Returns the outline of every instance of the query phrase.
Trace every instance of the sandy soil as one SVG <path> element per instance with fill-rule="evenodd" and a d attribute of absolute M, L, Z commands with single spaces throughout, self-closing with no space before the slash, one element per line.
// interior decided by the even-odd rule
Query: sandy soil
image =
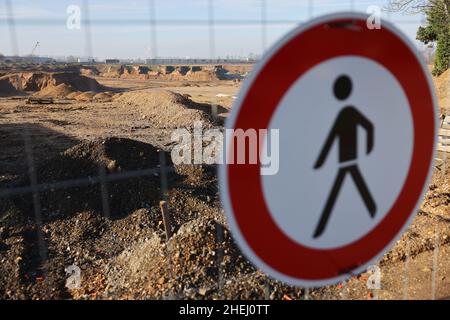
<path fill-rule="evenodd" d="M 234 99 L 232 98 L 237 96 L 240 86 L 240 85 L 232 81 L 193 82 L 183 81 L 151 81 L 135 79 L 124 79 L 110 78 L 96 77 L 96 80 L 104 86 L 129 91 L 140 91 L 145 92 L 159 90 L 170 90 L 182 94 L 189 94 L 194 101 L 202 103 L 220 104 L 230 109 Z"/>
<path fill-rule="evenodd" d="M 106 185 L 112 201 L 107 216 L 102 201 L 102 185 L 89 186 L 88 192 L 75 188 L 69 188 L 63 192 L 48 190 L 40 198 L 43 223 L 36 223 L 33 210 L 34 198 L 14 196 L 4 198 L 0 205 L 0 297 L 10 299 L 56 299 L 60 298 L 93 299 L 191 298 L 196 299 L 229 298 L 258 299 L 402 299 L 432 299 L 432 286 L 434 281 L 436 299 L 450 298 L 450 165 L 435 170 L 432 182 L 416 219 L 394 248 L 379 261 L 382 277 L 381 290 L 369 290 L 366 285 L 368 272 L 339 285 L 306 291 L 301 288 L 290 287 L 269 278 L 253 267 L 241 254 L 231 237 L 219 200 L 215 167 L 175 167 L 170 176 L 166 194 L 161 189 L 158 172 L 147 180 L 130 182 L 140 190 L 111 182 Z M 171 151 L 170 129 L 158 127 L 139 109 L 115 99 L 108 101 L 81 101 L 60 99 L 51 105 L 27 105 L 24 97 L 0 98 L 0 190 L 10 186 L 25 186 L 29 184 L 28 163 L 25 150 L 30 145 L 34 158 L 38 183 L 95 175 L 97 168 L 103 168 L 107 175 L 124 171 L 154 167 L 158 149 Z M 200 82 L 139 80 L 95 77 L 99 83 L 118 92 L 153 93 L 168 89 L 187 96 L 196 103 L 207 104 L 217 103 L 223 107 L 222 114 L 226 115 L 239 88 L 234 81 Z M 169 205 L 174 235 L 166 244 L 158 200 L 166 197 Z M 73 290 L 67 289 L 65 268 L 73 263 L 81 268 L 81 288 Z M 133 162 L 124 161 L 128 156 Z M 118 202 L 113 199 L 127 199 Z"/>

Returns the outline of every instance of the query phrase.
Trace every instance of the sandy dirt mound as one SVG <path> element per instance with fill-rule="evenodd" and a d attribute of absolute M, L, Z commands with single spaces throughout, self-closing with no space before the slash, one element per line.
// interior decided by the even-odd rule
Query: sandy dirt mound
<path fill-rule="evenodd" d="M 146 241 L 138 243 L 123 252 L 106 267 L 108 271 L 104 297 L 143 299 L 250 299 L 281 299 L 286 292 L 293 297 L 300 297 L 302 290 L 298 288 L 293 288 L 270 279 L 255 269 L 240 252 L 223 221 L 223 216 L 218 215 L 214 218 L 203 216 L 183 224 L 178 231 L 167 243 L 156 234 Z"/>
<path fill-rule="evenodd" d="M 108 267 L 109 271 L 107 285 L 105 293 L 116 297 L 139 298 L 154 298 L 158 299 L 174 297 L 200 298 L 213 297 L 218 291 L 219 276 L 226 280 L 256 271 L 242 256 L 231 238 L 229 231 L 220 223 L 211 219 L 199 218 L 183 225 L 167 244 L 156 235 L 147 241 L 138 244 L 123 252 Z M 219 231 L 223 236 L 223 240 L 219 241 L 217 237 Z M 129 289 L 141 287 L 139 291 Z"/>
<path fill-rule="evenodd" d="M 232 75 L 220 65 L 215 66 L 164 66 L 161 71 L 164 79 L 173 80 L 201 81 L 207 81 L 228 80 L 232 78 Z"/>
<path fill-rule="evenodd" d="M 92 99 L 95 101 L 101 101 L 105 102 L 107 101 L 111 101 L 113 97 L 113 93 L 109 92 L 102 92 L 94 95 Z"/>
<path fill-rule="evenodd" d="M 123 94 L 115 100 L 118 103 L 135 108 L 154 125 L 159 128 L 193 128 L 194 122 L 199 121 L 203 122 L 203 127 L 211 127 L 213 124 L 210 114 L 211 107 L 206 104 L 196 103 L 183 95 L 169 91 L 156 91 L 152 92 L 129 92 Z"/>
<path fill-rule="evenodd" d="M 74 96 L 74 99 L 78 101 L 89 101 L 93 100 L 93 99 L 96 94 L 96 93 L 92 91 L 88 91 L 86 92 L 82 92 L 79 94 Z"/>
<path fill-rule="evenodd" d="M 110 78 L 120 78 L 120 76 L 124 73 L 125 67 L 126 66 L 120 65 L 119 66 L 113 65 L 100 65 L 102 66 L 97 66 L 97 68 L 100 74 L 100 76 Z"/>
<path fill-rule="evenodd" d="M 82 143 L 67 150 L 54 158 L 50 159 L 38 167 L 37 172 L 39 183 L 49 183 L 98 176 L 104 172 L 105 176 L 111 174 L 118 174 L 131 171 L 157 168 L 159 164 L 159 158 L 157 149 L 149 144 L 133 140 L 121 138 L 108 138 L 108 139 Z M 159 178 L 155 175 L 152 174 L 132 179 L 130 178 L 108 182 L 106 187 L 108 191 L 109 209 L 111 216 L 120 216 L 151 203 L 160 196 L 159 189 Z M 72 187 L 61 190 L 44 192 L 40 193 L 43 215 L 50 219 L 86 210 L 103 213 L 101 189 L 100 184 L 88 182 L 86 186 Z M 19 206 L 24 208 L 23 212 L 30 212 L 32 204 L 31 199 L 19 199 Z M 29 185 L 29 179 L 25 178 L 21 185 Z"/>
<path fill-rule="evenodd" d="M 45 87 L 41 90 L 35 93 L 34 96 L 43 97 L 49 97 L 64 98 L 68 96 L 70 94 L 74 92 L 72 87 L 69 85 L 63 83 L 55 86 L 47 86 Z"/>
<path fill-rule="evenodd" d="M 138 66 L 116 65 L 98 65 L 97 68 L 100 76 L 108 78 L 114 78 L 137 79 L 147 79 L 160 78 L 161 74 L 160 71 L 153 71 L 147 66 Z M 169 71 L 172 72 L 173 70 Z"/>
<path fill-rule="evenodd" d="M 248 74 L 253 68 L 253 64 L 224 64 L 223 67 L 225 69 L 232 73 L 238 73 L 244 75 Z"/>
<path fill-rule="evenodd" d="M 66 95 L 66 99 L 76 99 L 77 96 L 83 93 L 79 91 L 75 91 L 73 92 L 72 92 Z"/>
<path fill-rule="evenodd" d="M 151 69 L 145 66 L 125 66 L 121 68 L 122 72 L 120 76 L 120 78 L 143 79 L 148 79 L 150 74 Z"/>
<path fill-rule="evenodd" d="M 9 82 L 10 86 L 14 87 L 18 92 L 29 92 L 41 96 L 62 97 L 74 91 L 90 91 L 99 92 L 105 89 L 94 79 L 74 73 L 68 73 L 62 72 L 56 73 L 34 72 L 24 72 L 20 73 L 10 74 L 3 76 L 0 80 L 3 83 Z"/>
<path fill-rule="evenodd" d="M 167 65 L 151 68 L 147 66 L 107 65 L 100 65 L 96 67 L 100 76 L 110 78 L 143 79 L 149 79 L 172 80 L 180 81 L 184 80 L 189 81 L 209 81 L 226 80 L 241 79 L 246 72 L 237 67 L 230 70 L 225 69 L 222 65 L 208 66 L 175 66 Z"/>
<path fill-rule="evenodd" d="M 97 76 L 99 75 L 99 71 L 94 67 L 81 67 L 79 71 L 81 75 L 90 77 Z"/>

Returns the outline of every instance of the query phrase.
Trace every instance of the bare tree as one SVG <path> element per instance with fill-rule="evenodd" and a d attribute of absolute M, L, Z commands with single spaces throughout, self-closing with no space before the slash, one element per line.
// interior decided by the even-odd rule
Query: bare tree
<path fill-rule="evenodd" d="M 430 6 L 430 1 L 428 0 L 390 0 L 387 6 L 387 10 L 394 12 L 420 13 L 426 11 Z"/>
<path fill-rule="evenodd" d="M 430 9 L 434 7 L 443 8 L 448 15 L 450 12 L 450 0 L 389 0 L 386 10 L 393 12 L 419 13 L 423 13 Z"/>

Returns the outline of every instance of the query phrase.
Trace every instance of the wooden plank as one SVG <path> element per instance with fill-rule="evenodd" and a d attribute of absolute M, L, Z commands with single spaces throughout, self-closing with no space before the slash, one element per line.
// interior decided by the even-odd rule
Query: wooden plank
<path fill-rule="evenodd" d="M 443 146 L 439 144 L 437 146 L 437 150 L 443 152 L 449 152 L 450 154 L 450 146 Z"/>
<path fill-rule="evenodd" d="M 34 104 L 50 104 L 54 103 L 54 102 L 53 98 L 49 97 L 41 97 L 43 98 L 35 97 L 30 97 L 27 99 L 27 103 Z"/>
<path fill-rule="evenodd" d="M 444 140 L 439 140 L 438 138 L 438 144 L 445 146 L 449 146 L 450 144 L 450 139 L 446 140 L 448 139 Z"/>
<path fill-rule="evenodd" d="M 438 134 L 441 136 L 450 137 L 450 130 L 448 129 L 440 129 Z"/>

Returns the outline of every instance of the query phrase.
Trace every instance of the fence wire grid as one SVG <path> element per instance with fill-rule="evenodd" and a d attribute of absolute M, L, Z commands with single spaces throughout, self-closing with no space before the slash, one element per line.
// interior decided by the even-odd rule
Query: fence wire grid
<path fill-rule="evenodd" d="M 204 0 L 204 6 L 207 19 L 158 19 L 158 4 L 163 0 L 150 0 L 142 3 L 142 10 L 148 12 L 148 19 L 136 19 L 124 18 L 119 21 L 112 19 L 106 19 L 96 20 L 91 18 L 91 9 L 92 1 L 82 0 L 80 7 L 83 15 L 81 28 L 84 33 L 84 52 L 86 57 L 94 57 L 95 53 L 92 35 L 92 29 L 98 26 L 119 24 L 124 28 L 131 26 L 141 25 L 148 26 L 148 38 L 144 40 L 149 43 L 152 58 L 158 58 L 161 51 L 159 40 L 159 28 L 167 26 L 178 28 L 182 33 L 185 26 L 198 26 L 204 28 L 207 32 L 208 53 L 204 55 L 212 60 L 217 59 L 217 44 L 222 40 L 217 34 L 217 28 L 227 26 L 257 26 L 260 30 L 260 46 L 262 54 L 269 47 L 268 31 L 272 26 L 281 25 L 298 25 L 317 15 L 318 7 L 323 1 L 317 0 L 305 0 L 306 8 L 305 21 L 301 21 L 293 19 L 270 19 L 270 8 L 268 4 L 272 0 L 262 0 L 252 3 L 259 4 L 254 8 L 261 18 L 254 19 L 217 18 L 216 0 Z M 153 176 L 158 176 L 160 180 L 161 200 L 167 200 L 167 192 L 168 188 L 167 173 L 173 172 L 174 168 L 165 164 L 164 153 L 160 152 L 160 165 L 154 168 L 116 173 L 106 173 L 104 166 L 99 166 L 98 175 L 84 178 L 61 181 L 50 183 L 39 183 L 33 151 L 34 147 L 28 129 L 22 132 L 30 185 L 25 187 L 5 188 L 0 190 L 0 199 L 6 199 L 10 197 L 22 195 L 31 195 L 35 223 L 38 229 L 37 239 L 41 264 L 45 266 L 45 261 L 49 258 L 42 228 L 43 223 L 40 199 L 40 192 L 63 190 L 68 188 L 100 185 L 101 194 L 100 201 L 104 217 L 111 217 L 108 192 L 108 183 L 116 181 Z M 9 38 L 11 50 L 14 56 L 19 56 L 19 35 L 17 31 L 17 25 L 25 25 L 38 28 L 42 26 L 52 26 L 56 27 L 65 26 L 66 20 L 51 19 L 21 18 L 15 17 L 15 1 L 4 0 L 5 19 L 9 32 Z M 432 273 L 429 299 L 437 299 L 436 293 L 442 277 L 439 273 L 438 265 L 440 256 L 439 239 L 440 230 L 436 225 L 433 249 L 433 255 L 431 267 Z M 411 299 L 410 290 L 411 281 L 409 274 L 411 267 L 411 260 L 408 246 L 406 255 L 403 262 L 403 272 L 399 270 L 403 279 L 403 299 Z M 397 25 L 406 25 L 417 22 L 406 19 L 393 20 L 390 12 L 385 12 L 383 17 Z M 340 7 L 342 11 L 355 11 L 358 1 L 340 1 Z M 348 291 L 345 290 L 349 280 L 341 284 L 341 299 L 348 299 Z M 222 290 L 225 281 L 220 271 L 217 283 L 218 291 Z M 217 243 L 222 243 L 224 238 L 223 231 L 219 228 L 216 235 Z M 182 299 L 186 297 L 174 291 L 167 299 Z M 303 299 L 311 299 L 311 289 L 305 288 L 303 292 Z M 270 289 L 267 283 L 264 298 L 270 299 Z M 378 298 L 378 289 L 374 289 L 372 296 L 374 300 Z M 213 117 L 216 109 L 220 102 L 218 98 L 217 105 L 212 106 Z M 223 253 L 217 256 L 220 266 Z M 447 160 L 445 152 L 444 163 L 447 167 Z M 172 269 L 169 259 L 167 269 Z M 368 7 L 371 4 L 366 1 Z M 445 169 L 441 170 L 445 175 Z"/>

